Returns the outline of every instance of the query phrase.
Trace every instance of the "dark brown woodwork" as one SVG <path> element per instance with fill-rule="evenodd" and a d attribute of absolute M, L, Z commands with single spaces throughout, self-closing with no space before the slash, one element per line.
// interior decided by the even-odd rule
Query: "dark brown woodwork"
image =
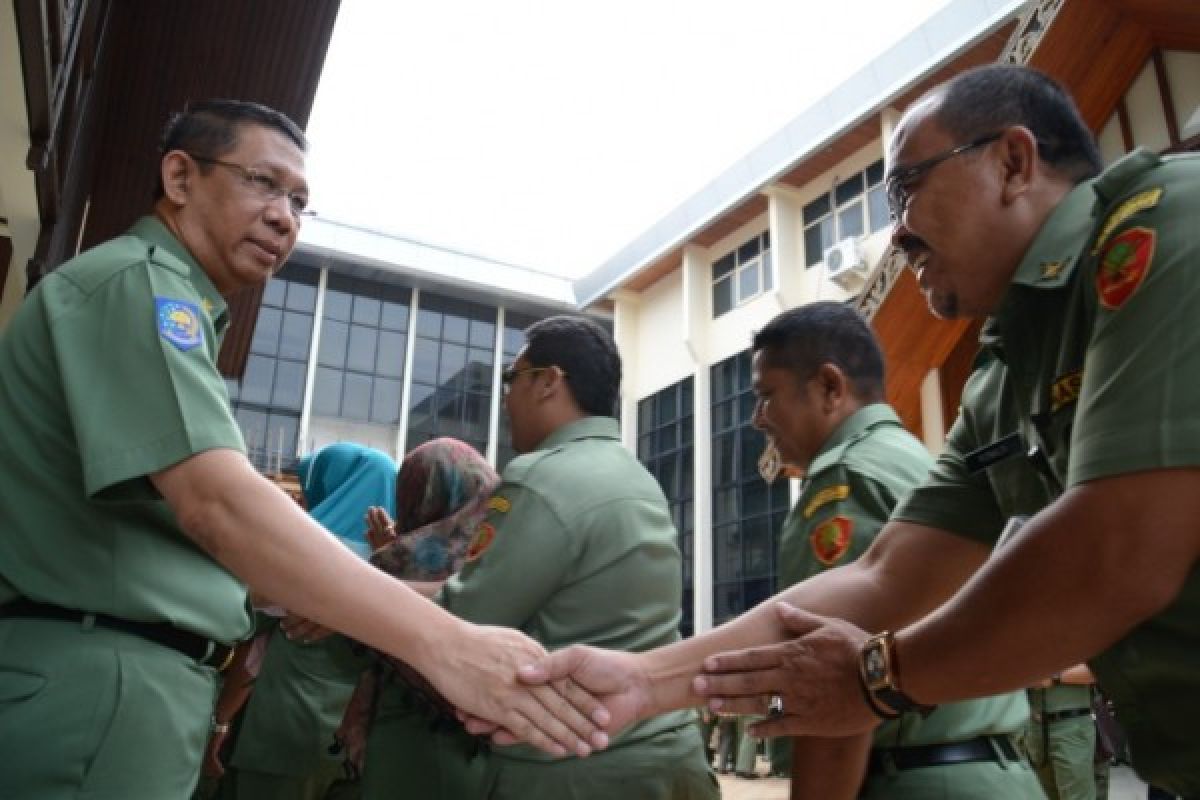
<path fill-rule="evenodd" d="M 1161 49 L 1155 48 L 1152 54 L 1152 60 L 1156 79 L 1156 83 L 1162 105 L 1167 128 L 1170 146 L 1177 146 L 1180 141 L 1180 134 L 1170 83 Z"/>
<path fill-rule="evenodd" d="M 3 300 L 12 254 L 12 244 L 11 239 L 6 236 L 0 236 L 0 301 Z"/>
<path fill-rule="evenodd" d="M 1116 108 L 1116 115 L 1118 120 L 1124 151 L 1129 152 L 1133 150 L 1135 146 L 1131 122 L 1126 104 L 1123 97 L 1118 102 Z"/>

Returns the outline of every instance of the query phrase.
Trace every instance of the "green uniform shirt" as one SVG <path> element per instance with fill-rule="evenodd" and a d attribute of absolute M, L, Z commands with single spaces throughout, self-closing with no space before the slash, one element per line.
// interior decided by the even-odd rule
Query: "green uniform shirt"
<path fill-rule="evenodd" d="M 657 482 L 619 441 L 616 420 L 606 417 L 587 417 L 558 429 L 532 452 L 514 459 L 504 470 L 502 483 L 492 499 L 487 519 L 479 527 L 462 571 L 448 581 L 438 598 L 447 610 L 473 623 L 517 627 L 552 651 L 577 642 L 621 651 L 643 651 L 677 641 L 681 598 L 681 558 L 666 501 Z M 630 727 L 613 741 L 614 748 L 693 721 L 693 712 L 681 711 L 655 717 Z M 494 757 L 547 761 L 553 758 L 525 746 L 493 748 Z M 586 769 L 587 759 L 576 762 Z"/>
<path fill-rule="evenodd" d="M 904 429 L 891 407 L 883 403 L 866 406 L 844 421 L 830 437 L 810 465 L 802 493 L 785 521 L 779 548 L 781 590 L 830 568 L 856 560 L 868 547 L 888 519 L 894 506 L 925 478 L 934 461 L 924 446 Z M 890 747 L 962 741 L 986 734 L 1008 734 L 1018 732 L 1028 720 L 1028 705 L 1022 691 L 982 699 L 943 705 L 927 718 L 911 712 L 894 721 L 884 721 L 875 731 L 875 746 Z"/>
<path fill-rule="evenodd" d="M 146 476 L 212 447 L 244 450 L 241 434 L 231 414 L 224 383 L 215 366 L 221 333 L 227 324 L 226 305 L 199 265 L 158 220 L 144 217 L 127 234 L 88 251 L 47 276 L 24 301 L 0 341 L 0 563 L 0 604 L 19 597 L 141 621 L 160 621 L 228 643 L 249 633 L 242 584 L 188 539 Z"/>
<path fill-rule="evenodd" d="M 1004 302 L 983 330 L 982 343 L 1006 368 L 990 378 L 1001 392 L 968 383 L 961 413 L 931 479 L 900 508 L 895 516 L 988 542 L 996 540 L 1006 516 L 1036 511 L 1041 505 L 1027 505 L 1030 488 L 1018 453 L 1036 445 L 1044 489 L 1055 497 L 1065 489 L 1095 479 L 1145 470 L 1200 466 L 1200 329 L 1194 312 L 1200 302 L 1200 240 L 1193 231 L 1200 205 L 1200 158 L 1161 158 L 1139 150 L 1067 195 L 1047 221 L 1020 263 Z M 1200 794 L 1200 742 L 1189 731 L 1200 714 L 1200 576 L 1194 571 L 1170 606 L 1089 662 L 1128 733 L 1135 766 L 1146 780 L 1186 795 Z M 1012 434 L 1020 435 L 1018 446 L 993 448 L 991 458 L 968 460 L 967 455 L 983 444 L 1000 442 Z M 1153 538 L 1154 530 L 1129 530 L 1128 536 Z"/>

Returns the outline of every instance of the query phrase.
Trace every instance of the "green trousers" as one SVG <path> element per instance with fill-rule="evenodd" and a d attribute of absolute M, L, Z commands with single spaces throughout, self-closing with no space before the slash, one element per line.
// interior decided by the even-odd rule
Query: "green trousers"
<path fill-rule="evenodd" d="M 859 796 L 864 800 L 1044 800 L 1045 796 L 1034 772 L 1024 760 L 1001 763 L 993 761 L 918 768 L 869 775 Z"/>
<path fill-rule="evenodd" d="M 1025 741 L 1027 751 L 1049 800 L 1097 800 L 1097 791 L 1094 758 L 1096 743 L 1095 724 L 1091 716 L 1084 715 L 1045 724 L 1031 720 Z"/>
<path fill-rule="evenodd" d="M 357 800 L 361 796 L 359 784 L 344 777 L 344 772 L 340 764 L 332 761 L 304 776 L 279 775 L 230 767 L 222 778 L 218 800 Z"/>
<path fill-rule="evenodd" d="M 0 798 L 119 800 L 188 800 L 197 781 L 216 691 L 216 672 L 171 649 L 130 634 L 68 622 L 42 620 L 0 619 L 0 776 Z"/>
<path fill-rule="evenodd" d="M 641 800 L 719 800 L 720 792 L 716 778 L 706 761 L 703 745 L 696 725 L 688 724 L 642 740 L 595 753 L 584 759 L 569 758 L 551 762 L 521 761 L 492 753 L 486 759 L 485 792 L 478 796 L 490 800 Z"/>

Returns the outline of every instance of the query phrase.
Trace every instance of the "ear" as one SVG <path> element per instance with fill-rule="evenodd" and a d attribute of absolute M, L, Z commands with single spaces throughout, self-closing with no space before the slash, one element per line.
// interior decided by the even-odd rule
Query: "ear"
<path fill-rule="evenodd" d="M 823 408 L 827 413 L 839 408 L 850 394 L 850 383 L 848 377 L 839 367 L 834 364 L 826 362 L 818 368 L 814 377 L 819 390 Z"/>
<path fill-rule="evenodd" d="M 538 383 L 538 399 L 543 400 L 548 400 L 558 391 L 567 391 L 564 372 L 558 366 L 552 366 L 534 376 Z"/>
<path fill-rule="evenodd" d="M 1006 130 L 996 144 L 1000 152 L 1003 186 L 1003 195 L 1006 205 L 1013 202 L 1030 191 L 1040 170 L 1036 136 L 1025 126 L 1012 126 Z"/>
<path fill-rule="evenodd" d="M 193 174 L 193 162 L 183 151 L 173 150 L 164 155 L 160 164 L 160 175 L 166 197 L 173 203 L 180 206 L 185 205 L 188 199 L 189 181 Z"/>

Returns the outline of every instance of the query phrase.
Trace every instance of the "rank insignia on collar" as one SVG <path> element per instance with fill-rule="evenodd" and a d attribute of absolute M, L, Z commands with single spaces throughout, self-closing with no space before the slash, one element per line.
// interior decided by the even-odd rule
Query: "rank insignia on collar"
<path fill-rule="evenodd" d="M 849 517 L 838 515 L 824 521 L 814 527 L 809 537 L 813 552 L 818 561 L 827 567 L 832 566 L 847 552 L 850 546 L 853 523 Z"/>
<path fill-rule="evenodd" d="M 181 351 L 185 352 L 194 348 L 203 342 L 203 329 L 199 321 L 200 309 L 196 304 L 185 300 L 160 297 L 155 296 L 156 322 L 160 336 Z"/>
<path fill-rule="evenodd" d="M 1051 413 L 1055 412 L 1078 399 L 1081 392 L 1082 382 L 1082 370 L 1076 370 L 1057 379 L 1051 386 Z"/>
<path fill-rule="evenodd" d="M 511 502 L 506 498 L 499 496 L 494 496 L 489 499 L 487 506 L 489 510 L 495 511 L 498 513 L 508 513 L 511 508 Z"/>
<path fill-rule="evenodd" d="M 201 304 L 204 311 L 211 318 L 214 307 L 213 302 L 207 298 L 203 298 Z"/>
<path fill-rule="evenodd" d="M 466 555 L 467 561 L 473 561 L 480 557 L 490 546 L 495 538 L 496 532 L 495 527 L 491 524 L 485 521 L 480 523 L 468 548 Z"/>
<path fill-rule="evenodd" d="M 1066 262 L 1060 261 L 1051 261 L 1041 263 L 1041 279 L 1046 280 L 1056 279 L 1066 266 Z"/>
<path fill-rule="evenodd" d="M 850 491 L 849 486 L 845 484 L 826 487 L 815 493 L 811 500 L 806 505 L 803 512 L 805 518 L 811 518 L 816 511 L 828 503 L 846 499 L 849 495 Z"/>
<path fill-rule="evenodd" d="M 1156 231 L 1143 227 L 1136 227 L 1122 232 L 1110 241 L 1102 254 L 1096 277 L 1096 284 L 1101 306 L 1109 310 L 1116 310 L 1122 307 L 1139 287 L 1150 267 L 1156 243 Z"/>

